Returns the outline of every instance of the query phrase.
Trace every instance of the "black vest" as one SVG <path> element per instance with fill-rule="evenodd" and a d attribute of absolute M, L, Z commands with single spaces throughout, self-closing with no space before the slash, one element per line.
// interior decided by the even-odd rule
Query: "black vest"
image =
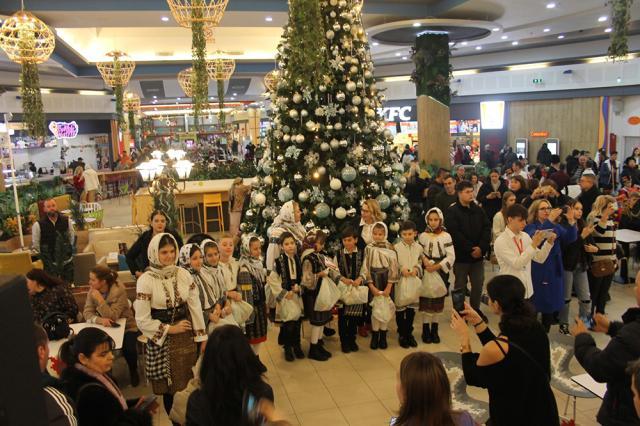
<path fill-rule="evenodd" d="M 39 222 L 41 232 L 40 239 L 40 246 L 42 251 L 46 251 L 52 255 L 55 251 L 55 245 L 58 231 L 64 237 L 68 237 L 67 233 L 69 229 L 69 220 L 66 216 L 59 214 L 55 226 L 47 216 L 43 217 Z"/>

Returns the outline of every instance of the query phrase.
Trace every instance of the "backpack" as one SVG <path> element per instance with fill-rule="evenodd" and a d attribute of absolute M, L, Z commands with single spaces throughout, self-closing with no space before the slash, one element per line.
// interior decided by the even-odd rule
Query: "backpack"
<path fill-rule="evenodd" d="M 69 337 L 71 330 L 68 321 L 68 316 L 60 312 L 52 312 L 45 316 L 42 322 L 42 326 L 46 332 L 49 340 L 56 340 L 65 339 Z"/>

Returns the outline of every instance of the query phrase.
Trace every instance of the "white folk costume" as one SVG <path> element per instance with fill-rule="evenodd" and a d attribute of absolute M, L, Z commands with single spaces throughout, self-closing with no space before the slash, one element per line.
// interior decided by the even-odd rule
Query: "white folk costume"
<path fill-rule="evenodd" d="M 281 254 L 281 250 L 279 242 L 280 236 L 285 232 L 290 232 L 294 237 L 298 246 L 298 250 L 300 251 L 304 239 L 306 235 L 306 231 L 303 225 L 299 222 L 295 221 L 295 201 L 287 201 L 281 208 L 279 213 L 274 220 L 269 236 L 269 244 L 266 255 L 266 268 L 270 271 L 274 270 L 276 261 Z"/>
<path fill-rule="evenodd" d="M 413 324 L 415 316 L 415 311 L 418 306 L 418 296 L 421 285 L 422 271 L 422 246 L 417 242 L 412 240 L 411 244 L 407 244 L 402 240 L 394 245 L 397 255 L 400 272 L 399 280 L 394 289 L 394 300 L 396 307 L 396 321 L 401 347 L 417 347 L 417 343 L 413 337 Z M 415 294 L 415 298 L 410 301 L 402 300 L 400 296 L 408 293 Z M 402 275 L 402 271 L 407 270 L 416 271 L 416 276 L 412 276 L 406 277 Z"/>
<path fill-rule="evenodd" d="M 386 225 L 381 222 L 377 222 L 385 228 L 385 240 L 381 242 L 373 242 L 367 245 L 365 249 L 364 258 L 361 274 L 365 282 L 373 286 L 378 292 L 384 291 L 389 283 L 393 285 L 399 281 L 399 271 L 397 255 L 393 246 L 386 239 L 388 233 Z M 388 327 L 388 322 L 378 320 L 372 314 L 372 327 L 373 331 L 371 345 L 372 350 L 379 348 L 384 349 L 387 347 L 386 340 L 386 334 Z M 372 298 L 378 297 L 387 299 L 392 304 L 390 297 L 372 294 Z"/>
<path fill-rule="evenodd" d="M 197 353 L 195 342 L 207 341 L 207 336 L 198 291 L 189 272 L 175 265 L 161 266 L 158 255 L 160 240 L 165 236 L 169 236 L 177 247 L 174 237 L 167 233 L 162 233 L 153 237 L 148 248 L 149 268 L 137 281 L 136 300 L 134 304 L 136 321 L 138 328 L 148 340 L 146 350 L 146 376 L 151 382 L 155 394 L 172 394 L 185 388 L 192 375 L 192 368 L 196 361 Z M 178 334 L 168 334 L 169 327 L 186 318 L 192 323 L 192 330 Z"/>
<path fill-rule="evenodd" d="M 455 252 L 451 235 L 447 233 L 443 225 L 444 219 L 442 211 L 438 208 L 432 208 L 426 213 L 425 218 L 427 225 L 426 231 L 419 235 L 419 241 L 423 248 L 423 255 L 431 264 L 438 264 L 441 266 L 439 270 L 434 272 L 428 272 L 424 270 L 425 281 L 428 277 L 427 274 L 437 274 L 441 279 L 445 286 L 444 293 L 441 297 L 420 297 L 419 302 L 419 309 L 423 314 L 423 328 L 422 339 L 424 343 L 438 343 L 439 339 L 438 332 L 438 316 L 443 312 L 445 299 L 449 283 L 449 274 L 453 267 L 455 260 Z M 428 226 L 428 215 L 433 212 L 437 213 L 440 220 L 440 225 L 434 229 Z"/>
<path fill-rule="evenodd" d="M 245 332 L 250 344 L 255 345 L 266 341 L 268 328 L 268 311 L 265 290 L 267 278 L 267 271 L 263 264 L 262 258 L 255 258 L 250 255 L 250 243 L 259 238 L 254 234 L 243 236 L 242 241 L 237 283 L 240 292 L 244 300 L 253 306 L 253 313 L 250 319 L 245 323 Z"/>
<path fill-rule="evenodd" d="M 212 265 L 207 262 L 206 257 L 206 249 L 211 246 L 215 246 L 219 252 L 220 250 L 218 245 L 215 241 L 208 239 L 204 239 L 200 244 L 204 259 L 203 266 L 201 270 L 202 273 L 211 277 L 215 293 L 218 297 L 216 303 L 220 306 L 222 310 L 220 318 L 217 323 L 213 324 L 210 322 L 207 330 L 210 332 L 215 328 L 224 325 L 238 325 L 232 314 L 227 312 L 224 308 L 231 309 L 231 304 L 226 295 L 228 290 L 222 268 L 217 265 Z"/>

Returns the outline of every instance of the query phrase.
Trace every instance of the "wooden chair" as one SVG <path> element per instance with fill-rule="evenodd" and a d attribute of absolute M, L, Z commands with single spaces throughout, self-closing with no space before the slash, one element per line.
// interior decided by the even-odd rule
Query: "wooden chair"
<path fill-rule="evenodd" d="M 200 207 L 199 203 L 195 202 L 196 203 L 179 204 L 179 216 L 181 231 L 183 235 L 187 234 L 187 226 L 190 224 L 192 233 L 196 233 L 196 227 L 199 228 L 197 232 L 201 233 L 203 232 L 203 228 L 201 220 L 201 214 Z M 190 218 L 187 220 L 186 213 L 188 210 L 190 213 Z M 205 216 L 206 219 L 206 213 Z"/>
<path fill-rule="evenodd" d="M 225 232 L 222 196 L 219 192 L 214 194 L 205 194 L 203 197 L 204 226 L 204 234 L 209 232 L 208 226 L 210 222 L 217 222 L 219 227 L 220 232 Z M 217 217 L 208 218 L 208 208 L 213 208 L 217 209 Z"/>

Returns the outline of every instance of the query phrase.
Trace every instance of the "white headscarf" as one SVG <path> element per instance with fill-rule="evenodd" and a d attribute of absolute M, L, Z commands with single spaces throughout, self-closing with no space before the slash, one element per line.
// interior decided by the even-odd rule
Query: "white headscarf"
<path fill-rule="evenodd" d="M 219 246 L 217 242 L 211 239 L 204 239 L 200 244 L 200 248 L 202 252 L 203 256 L 203 262 L 205 267 L 209 268 L 213 268 L 213 266 L 208 263 L 206 257 L 206 246 L 210 244 L 214 245 L 217 249 L 219 253 L 220 251 Z"/>
<path fill-rule="evenodd" d="M 259 236 L 252 233 L 250 234 L 246 234 L 242 236 L 241 252 L 241 256 L 239 260 L 239 269 L 246 268 L 250 275 L 254 276 L 264 284 L 266 281 L 266 268 L 265 268 L 261 257 L 256 258 L 250 255 L 250 243 L 256 239 L 260 240 Z"/>
<path fill-rule="evenodd" d="M 178 254 L 176 253 L 174 264 L 166 266 L 161 265 L 159 258 L 160 242 L 164 236 L 168 236 L 172 240 L 177 252 L 178 245 L 174 237 L 169 233 L 161 233 L 154 236 L 151 240 L 148 249 L 149 268 L 156 274 L 163 278 L 175 275 L 178 269 L 177 265 L 178 259 Z"/>
<path fill-rule="evenodd" d="M 276 238 L 285 231 L 291 232 L 296 240 L 302 242 L 306 235 L 306 231 L 303 225 L 299 222 L 295 222 L 295 202 L 291 200 L 283 204 L 278 214 L 274 220 L 272 227 L 271 238 Z"/>

